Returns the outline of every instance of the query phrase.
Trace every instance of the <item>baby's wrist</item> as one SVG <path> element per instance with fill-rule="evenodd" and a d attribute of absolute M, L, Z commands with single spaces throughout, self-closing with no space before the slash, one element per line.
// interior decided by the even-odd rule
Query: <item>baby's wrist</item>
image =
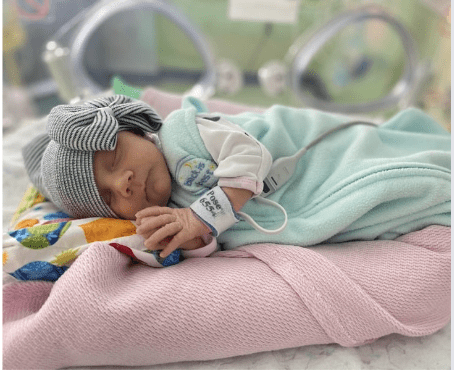
<path fill-rule="evenodd" d="M 207 225 L 195 211 L 191 208 L 189 208 L 192 212 L 193 216 L 199 221 L 202 226 L 203 235 L 206 236 L 211 235 L 212 231 Z"/>
<path fill-rule="evenodd" d="M 231 203 L 229 198 L 220 186 L 216 186 L 204 194 L 189 207 L 193 212 L 205 226 L 205 230 L 211 230 L 212 235 L 216 237 L 224 231 L 228 229 L 239 221 L 240 217 L 235 211 Z"/>

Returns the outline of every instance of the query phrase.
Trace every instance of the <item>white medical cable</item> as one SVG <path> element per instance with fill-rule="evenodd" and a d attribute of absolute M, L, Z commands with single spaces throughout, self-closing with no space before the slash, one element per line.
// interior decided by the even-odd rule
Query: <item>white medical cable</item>
<path fill-rule="evenodd" d="M 264 228 L 260 226 L 247 214 L 243 212 L 236 212 L 239 215 L 255 229 L 263 233 L 270 234 L 277 234 L 283 231 L 287 225 L 288 221 L 288 216 L 284 208 L 278 202 L 263 198 L 273 193 L 286 183 L 294 173 L 297 164 L 303 155 L 312 147 L 328 136 L 336 132 L 354 125 L 366 125 L 375 127 L 379 124 L 363 121 L 354 121 L 350 122 L 344 123 L 333 128 L 322 134 L 292 156 L 279 158 L 275 161 L 274 161 L 268 174 L 264 181 L 264 189 L 261 195 L 253 199 L 264 204 L 268 204 L 278 208 L 283 212 L 285 218 L 283 223 L 279 228 L 270 230 Z"/>
<path fill-rule="evenodd" d="M 327 131 L 315 139 L 306 146 L 293 155 L 291 156 L 279 158 L 275 161 L 274 161 L 268 174 L 264 180 L 264 191 L 262 192 L 262 196 L 268 196 L 276 191 L 288 181 L 294 172 L 297 164 L 303 155 L 312 147 L 317 144 L 328 136 L 336 132 L 354 125 L 367 125 L 377 127 L 378 125 L 372 122 L 360 121 L 353 121 L 351 122 L 343 123 Z"/>
<path fill-rule="evenodd" d="M 283 223 L 279 228 L 270 230 L 264 228 L 260 226 L 253 220 L 251 216 L 243 212 L 237 212 L 238 216 L 239 215 L 255 229 L 263 233 L 268 234 L 277 234 L 283 231 L 287 225 L 288 219 L 287 213 L 283 207 L 277 202 L 266 199 L 261 196 L 254 198 L 254 199 L 261 203 L 268 204 L 278 208 L 283 212 L 285 219 Z"/>

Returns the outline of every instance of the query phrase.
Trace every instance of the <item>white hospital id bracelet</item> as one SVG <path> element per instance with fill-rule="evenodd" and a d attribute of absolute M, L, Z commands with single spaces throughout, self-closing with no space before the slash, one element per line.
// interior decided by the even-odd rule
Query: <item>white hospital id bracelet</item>
<path fill-rule="evenodd" d="M 239 222 L 240 218 L 234 210 L 229 199 L 220 186 L 216 186 L 204 194 L 190 206 L 191 210 L 211 229 L 213 237 L 216 237 L 223 232 L 238 222 Z"/>

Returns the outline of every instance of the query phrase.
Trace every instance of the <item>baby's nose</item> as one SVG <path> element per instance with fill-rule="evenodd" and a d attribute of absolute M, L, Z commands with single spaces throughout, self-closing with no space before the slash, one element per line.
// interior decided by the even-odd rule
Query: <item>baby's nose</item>
<path fill-rule="evenodd" d="M 131 190 L 133 179 L 133 172 L 129 170 L 127 170 L 120 174 L 115 181 L 114 187 L 121 195 L 126 197 L 130 195 L 131 194 Z"/>

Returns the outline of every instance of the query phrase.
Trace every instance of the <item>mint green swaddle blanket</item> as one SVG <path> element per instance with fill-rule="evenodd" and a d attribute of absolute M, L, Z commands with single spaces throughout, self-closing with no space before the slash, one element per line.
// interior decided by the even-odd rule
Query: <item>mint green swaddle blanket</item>
<path fill-rule="evenodd" d="M 289 218 L 287 228 L 281 234 L 267 235 L 255 230 L 247 222 L 242 221 L 220 235 L 217 239 L 227 250 L 245 244 L 266 242 L 305 246 L 317 244 L 323 241 L 336 242 L 356 240 L 393 239 L 400 235 L 434 224 L 450 226 L 451 193 L 450 168 L 451 135 L 422 111 L 411 108 L 401 112 L 377 128 L 366 126 L 353 126 L 332 134 L 310 149 L 299 162 L 295 172 L 288 182 L 268 198 L 281 204 L 286 210 Z M 299 109 L 275 105 L 262 113 L 244 113 L 236 115 L 221 115 L 241 127 L 265 145 L 275 159 L 291 155 L 328 130 L 352 119 L 311 109 Z M 193 98 L 184 100 L 182 109 L 171 114 L 163 125 L 164 148 L 171 139 L 173 148 L 192 136 L 193 143 L 189 147 L 193 148 L 195 158 L 206 157 L 207 152 L 198 136 L 194 120 L 195 114 L 207 111 L 203 103 Z M 261 204 L 252 199 L 241 210 L 250 215 L 260 225 L 268 229 L 277 229 L 284 219 L 281 211 L 271 206 Z M 187 206 L 200 195 L 188 196 L 188 191 L 175 186 L 172 198 L 182 206 Z M 182 134 L 187 129 L 190 135 Z"/>

